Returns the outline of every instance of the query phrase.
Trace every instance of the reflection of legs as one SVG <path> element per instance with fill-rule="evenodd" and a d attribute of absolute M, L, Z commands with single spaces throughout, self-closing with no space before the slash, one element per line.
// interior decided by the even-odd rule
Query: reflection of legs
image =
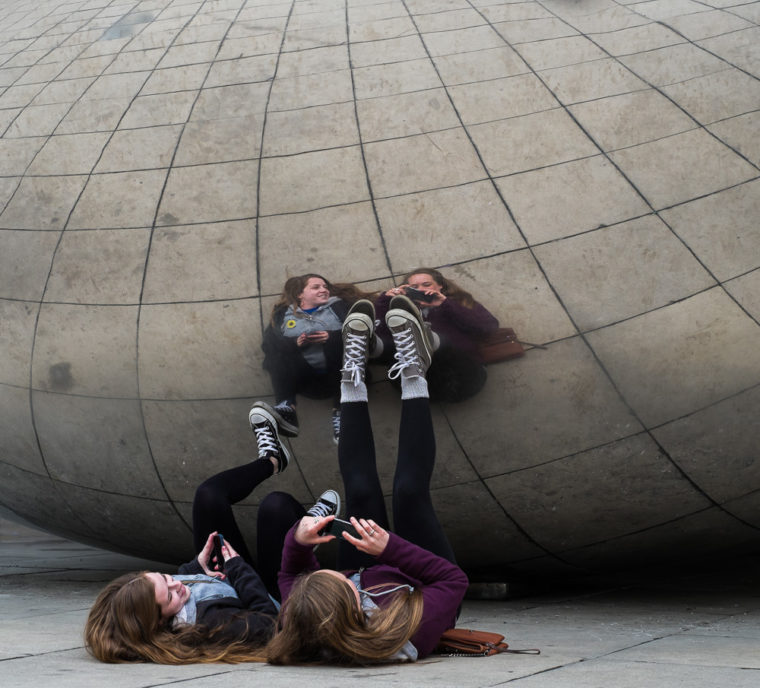
<path fill-rule="evenodd" d="M 300 520 L 306 513 L 305 508 L 289 494 L 282 492 L 274 492 L 267 495 L 261 503 L 258 511 L 257 534 L 257 553 L 258 563 L 257 570 L 270 594 L 279 600 L 280 596 L 277 581 L 277 575 L 280 568 L 284 540 L 287 533 L 296 521 Z"/>
<path fill-rule="evenodd" d="M 463 401 L 477 394 L 485 385 L 487 374 L 485 367 L 477 361 L 463 353 L 448 347 L 441 347 L 436 353 L 427 374 L 430 398 L 435 401 L 454 403 Z"/>
<path fill-rule="evenodd" d="M 376 465 L 374 441 L 367 402 L 350 402 L 341 404 L 341 433 L 338 451 L 339 463 L 345 491 L 346 517 L 353 516 L 372 519 L 384 528 L 388 529 L 388 519 Z M 351 544 L 341 543 L 339 550 L 339 568 L 356 568 L 373 564 L 373 559 L 357 551 Z"/>
<path fill-rule="evenodd" d="M 295 402 L 297 392 L 301 383 L 301 380 L 311 369 L 302 356 L 289 356 L 283 354 L 270 357 L 267 362 L 267 369 L 270 376 L 277 404 L 283 401 Z"/>
<path fill-rule="evenodd" d="M 247 464 L 218 473 L 205 481 L 197 488 L 193 504 L 193 532 L 195 551 L 200 552 L 211 532 L 218 531 L 247 562 L 255 564 L 237 524 L 231 506 L 247 497 L 255 487 L 273 474 L 274 470 L 272 462 L 268 458 L 256 460 Z"/>
<path fill-rule="evenodd" d="M 436 446 L 428 398 L 415 398 L 402 401 L 402 413 L 399 437 L 399 451 L 393 489 L 393 513 L 395 530 L 402 537 L 450 561 L 455 562 L 453 551 L 435 513 L 430 496 L 430 482 L 434 466 Z"/>

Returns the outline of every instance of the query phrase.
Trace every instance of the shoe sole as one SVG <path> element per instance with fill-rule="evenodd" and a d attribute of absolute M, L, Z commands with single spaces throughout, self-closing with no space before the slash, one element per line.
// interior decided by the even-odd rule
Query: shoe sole
<path fill-rule="evenodd" d="M 405 310 L 398 309 L 388 310 L 386 317 L 386 323 L 389 329 L 393 332 L 395 328 L 403 328 L 406 324 L 411 323 L 419 334 L 420 339 L 422 343 L 422 349 L 423 358 L 426 359 L 426 368 L 430 366 L 432 359 L 433 351 L 431 346 L 424 331 L 424 327 L 418 319 L 411 313 Z"/>
<path fill-rule="evenodd" d="M 265 402 L 257 401 L 253 405 L 249 414 L 249 422 L 251 413 L 253 413 L 254 409 L 262 409 L 270 416 L 271 416 L 278 430 L 278 433 L 286 437 L 297 437 L 300 431 L 299 427 L 294 425 L 286 420 L 277 412 L 275 408 Z"/>
<path fill-rule="evenodd" d="M 351 329 L 358 334 L 363 334 L 368 331 L 370 337 L 372 336 L 374 328 L 374 322 L 367 314 L 356 312 L 354 313 L 350 313 L 345 320 L 342 328 L 344 332 Z M 354 327 L 354 323 L 362 323 L 359 328 Z"/>
<path fill-rule="evenodd" d="M 354 303 L 349 310 L 348 315 L 349 317 L 354 314 L 359 314 L 364 315 L 370 319 L 374 324 L 375 316 L 375 308 L 371 301 L 363 299 Z"/>
<path fill-rule="evenodd" d="M 389 303 L 389 310 L 404 310 L 412 315 L 421 322 L 423 320 L 421 312 L 415 303 L 405 295 L 395 295 Z"/>
<path fill-rule="evenodd" d="M 281 455 L 280 467 L 277 473 L 281 473 L 285 471 L 290 462 L 291 456 L 286 446 L 281 440 L 279 436 L 278 424 L 274 414 L 272 413 L 273 409 L 267 404 L 263 402 L 258 402 L 249 412 L 249 424 L 252 430 L 254 424 L 252 418 L 255 415 L 262 417 L 274 426 Z"/>

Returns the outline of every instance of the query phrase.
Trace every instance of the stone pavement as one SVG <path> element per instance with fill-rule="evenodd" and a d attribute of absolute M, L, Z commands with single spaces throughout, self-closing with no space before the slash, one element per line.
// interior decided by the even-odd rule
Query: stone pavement
<path fill-rule="evenodd" d="M 588 581 L 562 590 L 538 591 L 502 601 L 466 601 L 459 625 L 504 633 L 514 648 L 541 647 L 542 655 L 505 655 L 488 658 L 431 658 L 415 665 L 368 668 L 303 667 L 285 668 L 256 664 L 233 666 L 218 665 L 173 667 L 150 665 L 107 665 L 96 662 L 83 649 L 82 630 L 88 607 L 103 584 L 123 571 L 164 566 L 88 547 L 0 519 L 0 684 L 5 688 L 91 688 L 136 688 L 179 684 L 184 688 L 242 685 L 291 686 L 301 682 L 307 688 L 369 686 L 493 686 L 511 683 L 521 688 L 614 686 L 620 688 L 649 686 L 703 688 L 755 688 L 760 680 L 760 556 L 748 557 L 725 569 L 659 579 Z"/>

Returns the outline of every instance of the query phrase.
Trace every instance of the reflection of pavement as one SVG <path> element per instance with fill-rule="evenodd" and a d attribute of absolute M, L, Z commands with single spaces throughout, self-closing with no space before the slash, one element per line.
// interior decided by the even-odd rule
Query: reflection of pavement
<path fill-rule="evenodd" d="M 0 684 L 5 688 L 130 688 L 179 684 L 186 688 L 246 685 L 291 687 L 298 682 L 316 688 L 369 686 L 492 686 L 505 684 L 537 688 L 605 686 L 619 688 L 649 686 L 703 688 L 755 688 L 760 668 L 760 595 L 756 585 L 760 568 L 760 557 L 741 561 L 722 574 L 703 574 L 660 583 L 593 585 L 582 589 L 497 602 L 465 602 L 459 625 L 504 633 L 513 648 L 541 647 L 542 656 L 506 656 L 486 658 L 433 658 L 413 666 L 387 666 L 369 669 L 283 668 L 254 664 L 231 667 L 224 665 L 197 665 L 182 667 L 106 665 L 96 662 L 83 651 L 82 630 L 88 607 L 103 584 L 123 572 L 157 565 L 83 546 L 0 519 Z M 245 673 L 230 678 L 230 671 Z"/>

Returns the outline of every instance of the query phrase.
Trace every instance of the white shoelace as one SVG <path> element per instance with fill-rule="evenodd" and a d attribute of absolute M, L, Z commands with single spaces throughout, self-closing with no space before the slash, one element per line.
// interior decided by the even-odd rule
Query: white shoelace
<path fill-rule="evenodd" d="M 339 434 L 340 428 L 340 414 L 333 414 L 332 419 L 332 423 L 334 431 L 335 434 Z"/>
<path fill-rule="evenodd" d="M 350 373 L 352 382 L 355 386 L 360 384 L 363 380 L 365 364 L 365 358 L 367 346 L 366 341 L 367 337 L 363 334 L 360 335 L 348 332 L 346 336 L 344 351 L 346 361 L 343 371 Z"/>
<path fill-rule="evenodd" d="M 388 371 L 388 379 L 395 379 L 399 377 L 404 369 L 411 365 L 419 365 L 419 359 L 411 326 L 401 332 L 394 332 L 393 336 L 396 352 L 394 356 L 397 362 L 390 367 Z"/>
<path fill-rule="evenodd" d="M 263 458 L 273 454 L 279 457 L 279 447 L 274 434 L 267 424 L 262 426 L 253 428 L 256 436 L 257 445 L 259 450 L 259 458 Z"/>
<path fill-rule="evenodd" d="M 315 504 L 309 509 L 307 513 L 311 516 L 317 518 L 322 518 L 327 516 L 333 513 L 333 509 L 334 507 L 324 502 L 319 501 Z"/>

